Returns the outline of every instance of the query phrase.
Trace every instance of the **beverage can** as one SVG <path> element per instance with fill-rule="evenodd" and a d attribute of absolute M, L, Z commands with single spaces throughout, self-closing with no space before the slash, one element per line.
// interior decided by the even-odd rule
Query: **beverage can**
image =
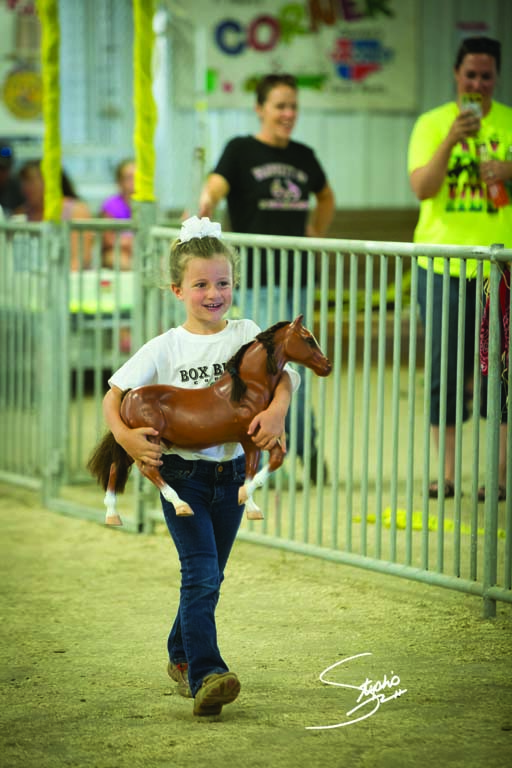
<path fill-rule="evenodd" d="M 460 107 L 461 111 L 472 111 L 477 117 L 481 118 L 483 114 L 482 105 L 482 97 L 480 93 L 473 92 L 471 93 L 465 93 L 461 95 L 460 100 Z"/>

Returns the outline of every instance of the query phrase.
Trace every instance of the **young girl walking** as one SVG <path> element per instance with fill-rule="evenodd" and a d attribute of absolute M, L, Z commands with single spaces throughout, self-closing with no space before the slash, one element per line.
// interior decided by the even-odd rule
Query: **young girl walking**
<path fill-rule="evenodd" d="M 180 695 L 194 698 L 193 714 L 197 716 L 219 715 L 223 706 L 234 701 L 240 692 L 240 681 L 223 660 L 218 647 L 215 614 L 227 561 L 240 525 L 244 509 L 238 502 L 238 492 L 245 479 L 245 458 L 240 444 L 226 444 L 199 451 L 185 450 L 174 446 L 164 455 L 160 445 L 148 441 L 158 433 L 151 428 L 128 429 L 120 417 L 121 393 L 127 389 L 150 384 L 163 384 L 186 388 L 209 386 L 224 372 L 224 365 L 242 345 L 254 339 L 261 329 L 250 319 L 228 320 L 224 317 L 232 305 L 234 287 L 238 278 L 239 261 L 236 252 L 223 242 L 220 225 L 194 216 L 183 223 L 179 237 L 170 248 L 171 291 L 184 306 L 186 318 L 181 326 L 173 328 L 149 341 L 124 364 L 109 380 L 110 389 L 104 399 L 105 419 L 116 440 L 138 464 L 158 466 L 164 479 L 194 511 L 194 516 L 177 517 L 173 505 L 161 497 L 164 518 L 180 558 L 181 580 L 179 608 L 168 638 L 168 674 L 177 684 Z M 286 451 L 284 424 L 292 393 L 299 385 L 299 375 L 287 365 L 268 408 L 255 416 L 248 431 L 261 449 L 270 450 L 279 440 Z"/>

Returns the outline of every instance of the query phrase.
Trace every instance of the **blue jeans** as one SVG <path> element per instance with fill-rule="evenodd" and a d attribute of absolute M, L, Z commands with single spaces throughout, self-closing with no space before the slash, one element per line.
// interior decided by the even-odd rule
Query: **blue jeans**
<path fill-rule="evenodd" d="M 294 313 L 292 289 L 290 288 L 286 297 L 284 318 L 278 315 L 280 302 L 279 287 L 276 287 L 272 297 L 267 287 L 261 287 L 259 294 L 259 305 L 255 306 L 253 289 L 247 289 L 245 294 L 244 311 L 244 317 L 250 318 L 260 326 L 263 330 L 280 321 L 286 320 L 293 321 L 298 314 L 305 314 L 306 308 L 306 288 L 301 289 L 300 300 L 300 305 Z M 303 366 L 296 366 L 301 379 L 301 384 L 294 396 L 297 400 L 297 454 L 300 458 L 304 458 L 305 404 L 305 393 L 304 370 Z M 316 453 L 316 430 L 314 413 L 311 409 L 311 433 L 312 455 Z M 287 435 L 290 433 L 291 409 L 287 413 L 285 424 Z M 270 319 L 267 313 L 271 299 L 270 312 Z"/>
<path fill-rule="evenodd" d="M 165 455 L 161 475 L 193 509 L 194 517 L 176 517 L 174 505 L 160 497 L 166 523 L 179 555 L 181 571 L 180 601 L 178 611 L 168 638 L 168 655 L 173 664 L 187 662 L 190 688 L 194 697 L 204 678 L 213 673 L 222 673 L 229 670 L 218 649 L 215 614 L 225 567 L 240 525 L 244 508 L 238 504 L 238 492 L 245 479 L 245 456 L 223 463 L 199 460 L 186 461 L 175 455 Z"/>
<path fill-rule="evenodd" d="M 459 300 L 459 278 L 451 277 L 449 283 L 448 339 L 446 425 L 455 425 L 457 391 L 456 390 L 457 360 L 458 354 L 463 354 L 464 387 L 462 420 L 466 421 L 470 416 L 471 385 L 474 361 L 474 332 L 476 308 L 476 281 L 468 280 L 466 284 L 466 298 L 464 322 L 465 331 L 464 348 L 460 346 L 458 334 Z M 443 274 L 433 273 L 433 305 L 431 393 L 431 403 L 430 424 L 439 426 L 441 371 L 442 306 Z M 426 327 L 426 305 L 427 271 L 421 267 L 418 271 L 418 300 L 422 322 Z"/>

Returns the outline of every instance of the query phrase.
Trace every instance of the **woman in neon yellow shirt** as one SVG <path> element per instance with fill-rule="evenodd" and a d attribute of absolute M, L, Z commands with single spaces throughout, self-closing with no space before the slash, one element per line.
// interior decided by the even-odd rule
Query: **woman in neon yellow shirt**
<path fill-rule="evenodd" d="M 421 205 L 414 241 L 432 244 L 480 245 L 499 243 L 512 247 L 512 200 L 497 209 L 487 191 L 492 184 L 512 179 L 512 161 L 507 160 L 507 151 L 512 145 L 512 109 L 492 99 L 500 69 L 501 57 L 500 43 L 488 37 L 465 38 L 457 53 L 454 70 L 457 98 L 420 116 L 413 129 L 409 146 L 408 164 L 411 186 Z M 450 259 L 450 305 L 444 475 L 444 496 L 454 496 L 456 376 L 457 352 L 464 353 L 464 390 L 463 421 L 469 417 L 474 347 L 473 327 L 477 300 L 475 283 L 476 265 L 475 260 L 467 262 L 467 275 L 465 319 L 466 330 L 464 349 L 459 351 L 458 329 L 460 260 Z M 434 441 L 439 446 L 441 312 L 443 258 L 434 260 L 434 295 L 431 400 L 431 422 Z M 428 258 L 419 257 L 418 298 L 422 320 L 426 320 L 426 270 Z M 462 94 L 475 94 L 481 105 L 481 114 L 462 107 Z M 437 497 L 439 493 L 438 483 L 431 483 L 430 496 Z M 500 485 L 504 482 L 505 460 L 500 462 Z M 482 162 L 479 147 L 485 146 L 486 160 Z"/>

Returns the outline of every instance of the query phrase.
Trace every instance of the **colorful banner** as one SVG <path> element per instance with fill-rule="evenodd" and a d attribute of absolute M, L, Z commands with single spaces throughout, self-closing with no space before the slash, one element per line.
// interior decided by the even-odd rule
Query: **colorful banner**
<path fill-rule="evenodd" d="M 318 109 L 412 111 L 417 108 L 416 65 L 416 30 L 417 0 L 306 0 L 280 3 L 270 0 L 215 0 L 192 0 L 173 17 L 174 39 L 175 102 L 177 106 L 192 107 L 198 101 L 190 75 L 198 58 L 193 48 L 206 39 L 206 57 L 205 90 L 209 108 L 253 108 L 255 82 L 266 73 L 290 72 L 297 77 L 301 94 L 301 107 Z"/>

